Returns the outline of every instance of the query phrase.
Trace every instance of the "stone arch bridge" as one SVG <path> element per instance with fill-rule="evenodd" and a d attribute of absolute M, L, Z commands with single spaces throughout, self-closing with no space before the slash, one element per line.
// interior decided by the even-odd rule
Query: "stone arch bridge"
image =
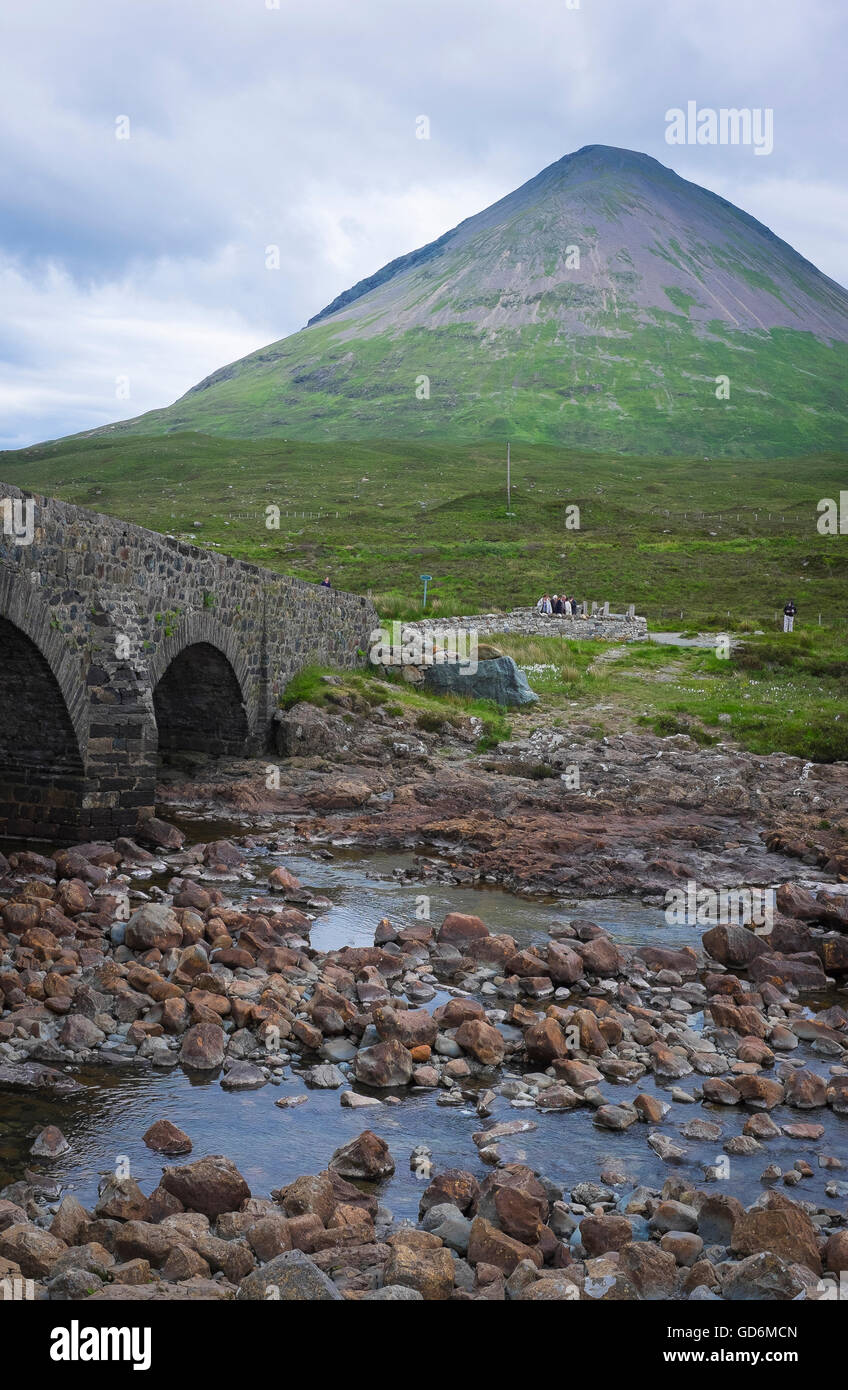
<path fill-rule="evenodd" d="M 359 663 L 377 616 L 369 600 L 266 570 L 109 517 L 0 484 L 0 837 L 60 841 L 113 837 L 130 831 L 153 808 L 158 758 L 181 751 L 260 756 L 269 746 L 274 713 L 288 679 L 310 661 L 350 668 Z"/>

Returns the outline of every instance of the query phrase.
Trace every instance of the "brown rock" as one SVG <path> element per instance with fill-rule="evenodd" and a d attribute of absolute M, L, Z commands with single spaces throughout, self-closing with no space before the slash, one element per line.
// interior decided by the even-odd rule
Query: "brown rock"
<path fill-rule="evenodd" d="M 624 961 L 623 956 L 610 938 L 605 936 L 599 936 L 592 940 L 585 942 L 573 942 L 573 948 L 582 960 L 587 973 L 601 977 L 614 977 L 621 971 Z"/>
<path fill-rule="evenodd" d="M 367 1129 L 352 1141 L 336 1150 L 328 1167 L 346 1179 L 375 1181 L 390 1176 L 395 1170 L 395 1164 L 385 1141 Z"/>
<path fill-rule="evenodd" d="M 215 1070 L 223 1064 L 225 1049 L 225 1034 L 219 1024 L 210 1022 L 196 1023 L 185 1035 L 180 1052 L 180 1060 L 184 1067 L 196 1070 Z"/>
<path fill-rule="evenodd" d="M 768 953 L 770 948 L 768 939 L 743 926 L 720 924 L 703 933 L 702 940 L 704 948 L 713 959 L 730 966 L 747 966 L 755 957 Z"/>
<path fill-rule="evenodd" d="M 49 1276 L 53 1267 L 67 1249 L 65 1242 L 46 1231 L 28 1224 L 11 1225 L 0 1233 L 0 1256 L 17 1264 L 24 1278 L 38 1279 Z"/>
<path fill-rule="evenodd" d="M 435 1043 L 438 1027 L 433 1017 L 425 1009 L 411 1010 L 397 1010 L 392 1008 L 376 1006 L 373 1011 L 373 1019 L 378 1033 L 383 1040 L 397 1040 L 406 1048 L 411 1050 L 422 1045 L 430 1047 Z"/>
<path fill-rule="evenodd" d="M 182 928 L 174 912 L 164 904 L 148 903 L 138 909 L 128 920 L 126 926 L 126 945 L 132 950 L 142 952 L 155 949 L 165 951 L 181 944 L 183 937 Z"/>
<path fill-rule="evenodd" d="M 825 1247 L 824 1258 L 825 1266 L 827 1270 L 836 1274 L 848 1271 L 848 1230 L 842 1229 L 830 1236 Z"/>
<path fill-rule="evenodd" d="M 539 1250 L 514 1239 L 497 1228 L 484 1218 L 477 1216 L 472 1222 L 467 1255 L 468 1261 L 474 1265 L 481 1263 L 492 1265 L 508 1276 L 522 1260 L 529 1259 L 538 1267 L 542 1267 L 543 1257 Z"/>
<path fill-rule="evenodd" d="M 775 1254 L 790 1264 L 802 1264 L 817 1274 L 821 1274 L 821 1262 L 816 1235 L 816 1229 L 809 1217 L 800 1207 L 783 1199 L 785 1206 L 765 1208 L 752 1208 L 739 1217 L 734 1224 L 730 1243 L 733 1250 L 742 1257 L 767 1252 Z"/>
<path fill-rule="evenodd" d="M 120 1221 L 148 1221 L 150 1204 L 133 1178 L 112 1176 L 106 1181 L 94 1209 L 95 1216 Z"/>
<path fill-rule="evenodd" d="M 170 823 L 155 817 L 150 817 L 139 821 L 136 832 L 136 839 L 144 845 L 148 845 L 155 849 L 178 850 L 182 847 L 185 839 L 184 833 Z"/>
<path fill-rule="evenodd" d="M 224 1156 L 213 1155 L 181 1167 L 165 1167 L 162 1179 L 162 1186 L 180 1200 L 189 1211 L 202 1212 L 212 1219 L 224 1212 L 238 1210 L 244 1201 L 250 1197 L 250 1190 L 244 1178 L 232 1162 Z"/>
<path fill-rule="evenodd" d="M 607 1214 L 600 1216 L 589 1215 L 580 1222 L 581 1241 L 589 1257 L 605 1254 L 610 1251 L 617 1251 L 633 1239 L 632 1225 L 625 1216 L 613 1214 Z"/>
<path fill-rule="evenodd" d="M 498 1066 L 503 1059 L 505 1052 L 505 1043 L 502 1034 L 493 1026 L 481 1019 L 470 1019 L 460 1025 L 455 1034 L 456 1041 L 463 1050 L 469 1053 L 482 1064 L 488 1066 Z"/>
<path fill-rule="evenodd" d="M 546 1067 L 556 1060 L 568 1058 L 569 1048 L 562 1028 L 555 1018 L 546 1017 L 531 1025 L 524 1034 L 524 1042 L 528 1060 Z"/>
<path fill-rule="evenodd" d="M 392 1245 L 388 1261 L 384 1270 L 383 1285 L 399 1285 L 417 1290 L 425 1301 L 441 1301 L 449 1298 L 453 1288 L 454 1274 L 454 1261 L 447 1248 L 423 1248 L 407 1242 Z"/>
<path fill-rule="evenodd" d="M 248 1231 L 248 1241 L 258 1260 L 263 1264 L 284 1250 L 292 1248 L 289 1228 L 290 1224 L 282 1214 L 269 1214 L 253 1224 Z"/>
<path fill-rule="evenodd" d="M 329 1223 L 336 1203 L 336 1197 L 330 1175 L 303 1175 L 282 1190 L 281 1199 L 284 1209 L 289 1217 L 308 1215 L 315 1216 L 323 1227 Z"/>
<path fill-rule="evenodd" d="M 786 1083 L 786 1100 L 790 1106 L 800 1109 L 808 1109 L 822 1107 L 827 1104 L 827 1081 L 812 1070 L 804 1068 L 799 1068 L 791 1073 Z"/>
<path fill-rule="evenodd" d="M 778 1082 L 759 1075 L 734 1075 L 733 1086 L 747 1105 L 758 1110 L 770 1110 L 783 1102 L 785 1095 L 783 1086 Z"/>
<path fill-rule="evenodd" d="M 355 1078 L 362 1083 L 377 1088 L 385 1088 L 407 1085 L 411 1079 L 414 1065 L 410 1052 L 396 1038 L 359 1051 L 354 1059 L 352 1069 Z"/>
<path fill-rule="evenodd" d="M 484 1019 L 484 1010 L 482 1005 L 478 1000 L 461 998 L 452 998 L 435 1010 L 432 1016 L 438 1026 L 447 1029 L 454 1028 L 471 1019 Z"/>
<path fill-rule="evenodd" d="M 190 1153 L 192 1149 L 191 1139 L 169 1120 L 165 1119 L 154 1122 L 143 1135 L 143 1141 L 148 1148 L 169 1156 L 176 1156 Z"/>
<path fill-rule="evenodd" d="M 464 1170 L 448 1169 L 434 1177 L 422 1194 L 419 1206 L 419 1214 L 421 1218 L 433 1205 L 450 1204 L 457 1206 L 462 1213 L 467 1214 L 476 1209 L 480 1191 L 478 1182 L 472 1174 Z"/>
<path fill-rule="evenodd" d="M 489 930 L 481 920 L 475 916 L 461 913 L 449 913 L 442 922 L 436 937 L 439 942 L 457 946 L 461 951 L 473 942 L 490 936 Z"/>
<path fill-rule="evenodd" d="M 672 1253 L 663 1250 L 652 1242 L 631 1240 L 619 1246 L 619 1264 L 622 1271 L 637 1290 L 641 1298 L 647 1301 L 674 1298 L 678 1279 L 676 1262 Z"/>

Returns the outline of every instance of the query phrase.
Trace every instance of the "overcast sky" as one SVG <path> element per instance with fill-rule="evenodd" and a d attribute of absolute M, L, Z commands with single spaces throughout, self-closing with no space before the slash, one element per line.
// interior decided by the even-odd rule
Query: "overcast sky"
<path fill-rule="evenodd" d="M 847 6 L 841 0 L 504 0 L 8 0 L 0 25 L 0 188 L 0 447 L 18 447 L 167 405 L 211 370 L 300 327 L 335 295 L 392 258 L 425 243 L 584 144 L 603 143 L 644 151 L 751 212 L 832 278 L 848 285 L 845 84 Z M 758 157 L 751 147 L 669 146 L 664 113 L 693 100 L 701 107 L 773 108 L 774 151 Z M 268 246 L 279 246 L 279 270 L 265 268 Z M 430 139 L 416 139 L 416 119 L 429 117 Z"/>

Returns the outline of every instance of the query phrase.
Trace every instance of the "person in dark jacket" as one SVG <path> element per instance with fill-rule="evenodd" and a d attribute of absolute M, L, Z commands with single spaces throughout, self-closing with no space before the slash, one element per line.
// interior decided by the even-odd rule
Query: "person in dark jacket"
<path fill-rule="evenodd" d="M 321 587 L 329 588 L 331 587 L 331 583 L 329 575 L 326 575 L 321 582 Z"/>
<path fill-rule="evenodd" d="M 783 611 L 784 616 L 783 625 L 783 629 L 784 633 L 789 633 L 793 631 L 794 624 L 794 620 L 797 610 L 793 600 L 791 598 L 786 604 Z"/>

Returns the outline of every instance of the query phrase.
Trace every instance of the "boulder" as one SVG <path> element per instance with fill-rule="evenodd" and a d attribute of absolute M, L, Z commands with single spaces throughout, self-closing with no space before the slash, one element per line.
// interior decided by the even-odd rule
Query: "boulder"
<path fill-rule="evenodd" d="M 185 834 L 173 825 L 154 816 L 139 820 L 136 831 L 136 840 L 155 849 L 168 850 L 180 850 L 185 840 Z"/>
<path fill-rule="evenodd" d="M 411 1010 L 398 1010 L 393 1008 L 377 1006 L 373 1011 L 373 1019 L 378 1033 L 383 1040 L 396 1040 L 409 1049 L 419 1046 L 432 1046 L 436 1039 L 438 1027 L 432 1016 L 425 1009 Z"/>
<path fill-rule="evenodd" d="M 648 1241 L 630 1241 L 618 1247 L 620 1268 L 636 1289 L 640 1297 L 646 1301 L 665 1300 L 675 1297 L 677 1281 L 677 1265 L 673 1254 Z"/>
<path fill-rule="evenodd" d="M 489 930 L 480 918 L 469 914 L 457 913 L 449 913 L 442 922 L 437 934 L 437 940 L 441 943 L 456 946 L 461 952 L 474 942 L 489 937 Z"/>
<path fill-rule="evenodd" d="M 224 1060 L 226 1040 L 223 1029 L 216 1023 L 206 1022 L 196 1024 L 187 1031 L 183 1040 L 180 1052 L 180 1060 L 184 1067 L 196 1070 L 214 1070 L 221 1066 Z"/>
<path fill-rule="evenodd" d="M 266 1301 L 342 1301 L 343 1296 L 330 1279 L 308 1255 L 298 1250 L 289 1250 L 282 1253 L 245 1277 L 240 1283 L 237 1300 Z"/>
<path fill-rule="evenodd" d="M 842 1229 L 830 1236 L 826 1244 L 824 1254 L 824 1262 L 827 1270 L 833 1273 L 838 1273 L 848 1272 L 848 1230 Z"/>
<path fill-rule="evenodd" d="M 524 1035 L 524 1043 L 529 1061 L 546 1067 L 556 1060 L 567 1058 L 569 1053 L 567 1040 L 562 1028 L 555 1018 L 546 1017 L 528 1027 Z"/>
<path fill-rule="evenodd" d="M 799 1068 L 791 1073 L 786 1082 L 786 1101 L 792 1108 L 809 1109 L 822 1107 L 827 1104 L 827 1080 L 808 1068 Z"/>
<path fill-rule="evenodd" d="M 503 656 L 492 659 L 477 661 L 475 670 L 469 669 L 470 664 L 457 661 L 437 662 L 425 668 L 424 685 L 428 690 L 441 695 L 457 695 L 469 699 L 488 699 L 501 706 L 508 707 L 521 706 L 537 702 L 539 697 L 530 687 L 525 674 L 510 657 Z"/>
<path fill-rule="evenodd" d="M 506 1275 L 510 1275 L 521 1261 L 527 1259 L 541 1269 L 544 1257 L 538 1248 L 529 1246 L 513 1238 L 482 1217 L 476 1216 L 472 1222 L 467 1257 L 470 1263 L 491 1265 Z"/>
<path fill-rule="evenodd" d="M 777 953 L 757 955 L 752 961 L 749 968 L 750 978 L 759 984 L 773 983 L 780 989 L 787 985 L 792 985 L 801 990 L 823 990 L 826 986 L 826 979 L 819 956 L 812 952 L 787 956 Z"/>
<path fill-rule="evenodd" d="M 166 951 L 181 944 L 183 939 L 183 930 L 173 910 L 164 904 L 154 903 L 146 903 L 132 914 L 126 924 L 125 943 L 130 950 L 141 952 L 156 949 Z"/>
<path fill-rule="evenodd" d="M 476 1178 L 468 1171 L 456 1169 L 447 1169 L 433 1178 L 422 1195 L 419 1205 L 419 1213 L 422 1217 L 430 1208 L 447 1203 L 456 1206 L 463 1214 L 470 1214 L 475 1210 L 479 1195 L 479 1185 Z"/>
<path fill-rule="evenodd" d="M 113 1175 L 106 1180 L 94 1209 L 95 1216 L 102 1219 L 125 1221 L 147 1221 L 150 1215 L 148 1199 L 144 1195 L 136 1181 L 130 1177 L 120 1177 Z"/>
<path fill-rule="evenodd" d="M 397 1040 L 392 1039 L 358 1051 L 352 1065 L 353 1074 L 358 1081 L 376 1088 L 407 1086 L 412 1076 L 414 1062 L 410 1052 Z"/>
<path fill-rule="evenodd" d="M 73 1051 L 87 1051 L 105 1040 L 105 1033 L 90 1020 L 81 1014 L 72 1014 L 67 1017 L 58 1036 L 58 1042 Z"/>
<path fill-rule="evenodd" d="M 580 1238 L 589 1258 L 613 1251 L 617 1251 L 633 1240 L 633 1230 L 631 1222 L 624 1216 L 616 1214 L 607 1214 L 599 1216 L 589 1215 L 580 1222 Z"/>
<path fill-rule="evenodd" d="M 764 1208 L 753 1207 L 738 1218 L 733 1227 L 730 1244 L 734 1252 L 743 1257 L 768 1252 L 778 1256 L 790 1264 L 802 1264 L 818 1275 L 821 1271 L 821 1259 L 818 1246 L 816 1229 L 810 1218 L 802 1209 L 785 1198 L 781 1198 L 781 1205 Z M 772 1201 L 781 1194 L 772 1194 Z"/>
<path fill-rule="evenodd" d="M 486 1066 L 498 1066 L 503 1059 L 505 1052 L 505 1041 L 498 1029 L 481 1019 L 469 1019 L 458 1027 L 455 1034 L 456 1041 L 463 1050 L 473 1056 L 477 1061 Z"/>
<path fill-rule="evenodd" d="M 816 921 L 820 918 L 822 909 L 813 896 L 809 891 L 797 885 L 787 882 L 778 887 L 776 894 L 776 904 L 779 912 L 788 917 L 805 921 Z"/>
<path fill-rule="evenodd" d="M 586 973 L 602 977 L 613 977 L 619 974 L 625 959 L 615 944 L 609 937 L 602 935 L 588 941 L 574 941 L 573 948 L 582 959 Z"/>
<path fill-rule="evenodd" d="M 300 1176 L 280 1192 L 279 1198 L 288 1217 L 314 1216 L 322 1226 L 326 1226 L 331 1219 L 336 1203 L 336 1198 L 332 1180 L 329 1174 Z"/>
<path fill-rule="evenodd" d="M 276 711 L 274 718 L 274 737 L 276 752 L 283 757 L 322 757 L 331 758 L 349 745 L 350 732 L 342 719 L 305 702 L 298 702 L 287 710 Z"/>
<path fill-rule="evenodd" d="M 735 1224 L 746 1213 L 738 1199 L 729 1194 L 713 1193 L 705 1197 L 698 1210 L 698 1232 L 707 1244 L 729 1245 Z"/>
<path fill-rule="evenodd" d="M 389 1176 L 395 1171 L 395 1164 L 385 1141 L 367 1129 L 355 1139 L 335 1151 L 328 1165 L 330 1169 L 346 1179 L 375 1181 Z"/>
<path fill-rule="evenodd" d="M 442 1301 L 450 1297 L 454 1281 L 454 1262 L 449 1250 L 441 1246 L 436 1248 L 425 1248 L 405 1241 L 393 1243 L 383 1277 L 386 1284 L 403 1286 L 417 1290 L 425 1301 Z"/>
<path fill-rule="evenodd" d="M 722 1284 L 722 1293 L 724 1298 L 731 1301 L 792 1301 L 805 1291 L 805 1282 L 791 1265 L 776 1252 L 764 1251 L 750 1256 L 731 1266 Z"/>
<path fill-rule="evenodd" d="M 768 939 L 743 926 L 720 924 L 703 933 L 702 940 L 704 948 L 711 957 L 724 965 L 737 966 L 746 966 L 757 956 L 768 953 L 769 949 Z"/>
<path fill-rule="evenodd" d="M 11 1225 L 0 1233 L 0 1256 L 17 1264 L 23 1277 L 37 1279 L 49 1276 L 55 1264 L 68 1248 L 64 1241 L 44 1230 L 28 1224 Z"/>
<path fill-rule="evenodd" d="M 164 1169 L 161 1185 L 174 1196 L 190 1211 L 201 1212 L 211 1219 L 225 1212 L 237 1211 L 251 1195 L 247 1182 L 232 1162 L 224 1156 L 213 1155 L 180 1167 L 168 1167 Z"/>
<path fill-rule="evenodd" d="M 165 1119 L 154 1122 L 143 1135 L 143 1141 L 147 1147 L 156 1152 L 162 1153 L 168 1156 L 177 1156 L 189 1153 L 192 1149 L 192 1143 L 188 1136 L 170 1121 Z"/>
<path fill-rule="evenodd" d="M 70 1152 L 70 1145 L 60 1129 L 52 1125 L 48 1125 L 37 1136 L 30 1149 L 31 1156 L 38 1158 L 52 1159 L 61 1156 Z"/>

